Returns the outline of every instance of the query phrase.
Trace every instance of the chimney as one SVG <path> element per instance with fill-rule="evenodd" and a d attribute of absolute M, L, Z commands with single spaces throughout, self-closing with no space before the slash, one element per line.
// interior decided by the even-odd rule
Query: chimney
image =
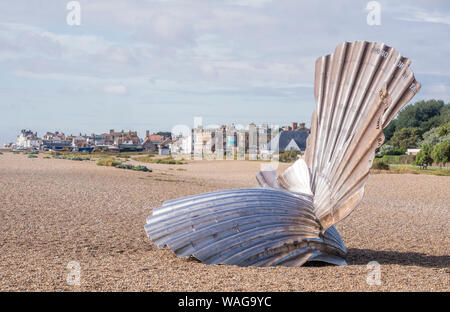
<path fill-rule="evenodd" d="M 292 130 L 295 130 L 293 131 L 297 130 L 297 122 L 292 122 Z"/>
<path fill-rule="evenodd" d="M 301 130 L 305 130 L 306 129 L 305 124 L 306 123 L 300 123 L 299 129 Z"/>
<path fill-rule="evenodd" d="M 113 135 L 114 131 L 114 129 L 111 129 L 110 131 L 110 135 Z"/>
<path fill-rule="evenodd" d="M 146 130 L 146 137 L 150 136 L 149 135 L 149 130 Z"/>

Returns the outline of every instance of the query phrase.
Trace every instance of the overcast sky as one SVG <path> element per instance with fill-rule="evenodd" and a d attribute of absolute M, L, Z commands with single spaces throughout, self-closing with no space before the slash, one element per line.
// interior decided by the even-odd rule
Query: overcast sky
<path fill-rule="evenodd" d="M 384 42 L 411 59 L 416 79 L 422 83 L 422 89 L 413 101 L 434 98 L 450 102 L 450 1 L 381 1 L 381 25 L 367 25 L 367 1 L 231 0 L 81 0 L 81 26 L 67 24 L 67 1 L 14 0 L 0 3 L 0 144 L 14 140 L 20 128 L 29 128 L 41 135 L 47 130 L 58 130 L 72 134 L 134 129 L 142 136 L 145 131 L 171 130 L 177 124 L 193 125 L 193 116 L 202 116 L 204 125 L 213 124 L 263 122 L 282 125 L 294 121 L 309 123 L 315 105 L 313 94 L 314 62 L 318 56 L 330 54 L 340 42 L 361 40 Z"/>

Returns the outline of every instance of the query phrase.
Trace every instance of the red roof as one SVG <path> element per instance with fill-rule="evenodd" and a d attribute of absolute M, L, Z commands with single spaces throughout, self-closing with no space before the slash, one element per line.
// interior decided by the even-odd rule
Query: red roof
<path fill-rule="evenodd" d="M 163 141 L 164 139 L 164 137 L 160 135 L 154 134 L 152 135 L 150 135 L 150 140 L 153 141 Z"/>

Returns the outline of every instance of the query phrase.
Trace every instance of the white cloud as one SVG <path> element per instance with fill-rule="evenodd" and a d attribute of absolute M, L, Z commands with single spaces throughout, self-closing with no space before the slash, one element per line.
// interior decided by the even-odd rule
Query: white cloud
<path fill-rule="evenodd" d="M 106 93 L 116 95 L 124 95 L 128 94 L 128 89 L 125 85 L 119 84 L 117 85 L 108 85 L 103 88 L 103 91 Z"/>
<path fill-rule="evenodd" d="M 59 34 L 50 32 L 38 27 L 24 24 L 4 23 L 0 23 L 0 39 L 2 42 L 9 43 L 9 45 L 15 47 L 16 51 L 15 57 L 19 58 L 30 55 L 30 53 L 35 53 L 42 54 L 48 57 L 59 56 L 63 58 L 67 58 L 84 57 L 92 55 L 105 54 L 110 53 L 110 49 L 114 48 L 118 44 L 106 40 L 98 36 L 92 35 L 79 35 Z"/>
<path fill-rule="evenodd" d="M 397 19 L 406 21 L 417 22 L 434 23 L 450 25 L 450 14 L 436 11 L 431 12 L 427 10 L 421 8 L 411 7 L 408 7 L 396 10 L 400 16 Z"/>
<path fill-rule="evenodd" d="M 273 1 L 271 0 L 226 0 L 226 2 L 231 4 L 233 5 L 246 6 L 258 8 L 264 7 L 267 4 Z"/>
<path fill-rule="evenodd" d="M 24 70 L 15 70 L 11 73 L 18 77 L 29 79 L 48 80 L 52 80 L 72 82 L 80 82 L 91 83 L 100 81 L 96 77 L 85 75 L 79 75 L 72 73 L 57 73 L 47 72 L 43 73 Z"/>
<path fill-rule="evenodd" d="M 106 49 L 103 53 L 105 55 L 107 59 L 113 62 L 132 65 L 137 64 L 138 62 L 132 52 L 131 49 L 117 45 L 113 45 Z"/>
<path fill-rule="evenodd" d="M 450 90 L 450 86 L 445 84 L 440 83 L 442 84 L 437 84 L 429 86 L 428 89 L 430 92 L 443 93 L 448 93 Z"/>

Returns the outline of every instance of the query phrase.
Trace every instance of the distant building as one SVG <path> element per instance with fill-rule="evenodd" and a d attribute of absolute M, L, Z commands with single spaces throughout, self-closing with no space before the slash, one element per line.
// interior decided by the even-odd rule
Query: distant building
<path fill-rule="evenodd" d="M 89 145 L 94 145 L 96 146 L 101 145 L 105 145 L 106 141 L 106 136 L 101 134 L 102 135 L 99 135 L 92 133 L 90 137 L 87 138 L 87 141 Z"/>
<path fill-rule="evenodd" d="M 166 140 L 167 139 L 163 136 L 155 134 L 151 134 L 153 135 L 148 135 L 149 138 L 153 143 L 158 144 L 159 144 Z"/>
<path fill-rule="evenodd" d="M 159 147 L 158 154 L 161 155 L 170 155 L 170 149 L 166 147 L 161 147 L 160 149 Z"/>
<path fill-rule="evenodd" d="M 57 131 L 53 133 L 51 132 L 47 132 L 42 138 L 42 140 L 51 141 L 57 142 L 60 141 L 66 140 L 66 137 L 64 133 L 61 133 Z"/>
<path fill-rule="evenodd" d="M 164 138 L 162 136 L 156 135 L 150 135 L 150 134 L 149 130 L 146 130 L 146 135 L 144 139 L 143 138 L 142 146 L 145 151 L 149 151 L 154 152 L 158 151 L 158 144 L 162 142 Z M 153 141 L 152 139 L 153 137 Z"/>
<path fill-rule="evenodd" d="M 171 146 L 172 140 L 161 135 L 157 134 L 150 134 L 148 129 L 147 129 L 146 134 L 146 135 L 142 143 L 142 146 L 145 151 L 158 152 L 158 154 L 162 155 L 166 155 L 170 154 L 171 150 Z"/>
<path fill-rule="evenodd" d="M 222 129 L 204 129 L 201 125 L 193 130 L 193 151 L 194 157 L 199 159 L 211 157 L 215 153 L 216 149 L 216 143 L 215 141 L 216 137 L 216 133 L 222 135 Z M 223 152 L 223 146 L 222 149 Z"/>
<path fill-rule="evenodd" d="M 99 134 L 103 137 L 104 142 L 103 145 L 112 145 L 114 142 L 113 138 L 112 140 L 112 135 L 109 133 L 101 133 L 103 134 Z"/>
<path fill-rule="evenodd" d="M 123 144 L 131 144 L 135 145 L 140 144 L 140 140 L 138 136 L 136 131 L 132 131 L 124 132 L 123 130 L 120 132 L 115 132 L 112 128 L 109 133 L 109 135 L 101 135 L 103 136 L 105 141 L 104 144 L 109 144 L 117 146 Z"/>
<path fill-rule="evenodd" d="M 272 154 L 275 152 L 281 153 L 287 151 L 296 150 L 304 152 L 306 148 L 306 141 L 310 131 L 302 130 L 304 131 L 297 130 L 295 131 L 282 131 L 271 140 L 267 146 L 267 150 Z"/>
<path fill-rule="evenodd" d="M 75 148 L 78 147 L 86 147 L 90 145 L 88 141 L 88 137 L 84 135 L 84 137 L 81 133 L 77 136 L 69 136 L 65 139 L 71 139 L 71 146 Z"/>
<path fill-rule="evenodd" d="M 39 149 L 41 142 L 41 141 L 37 136 L 37 132 L 34 132 L 34 133 L 30 130 L 21 130 L 21 131 L 17 137 L 16 142 L 16 148 L 23 149 Z"/>
<path fill-rule="evenodd" d="M 119 144 L 118 147 L 120 152 L 139 152 L 143 150 L 143 149 L 142 145 L 138 144 L 133 144 L 126 143 L 122 144 Z"/>
<path fill-rule="evenodd" d="M 169 155 L 171 152 L 171 146 L 172 140 L 169 138 L 167 138 L 164 140 L 159 144 L 158 145 L 158 154 L 161 155 Z"/>
<path fill-rule="evenodd" d="M 192 130 L 192 135 L 187 137 L 175 137 L 174 141 L 171 148 L 173 155 L 182 152 L 185 154 L 189 149 L 196 159 L 206 159 L 210 158 L 219 159 L 245 159 L 248 154 L 249 159 L 258 159 L 262 147 L 267 145 L 271 138 L 273 129 L 266 125 L 258 125 L 251 123 L 247 129 L 241 127 L 239 128 L 234 125 L 224 125 L 214 128 L 206 128 L 199 126 Z"/>
<path fill-rule="evenodd" d="M 420 152 L 420 149 L 407 149 L 405 154 L 408 155 L 418 155 L 416 154 Z"/>
<path fill-rule="evenodd" d="M 310 130 L 306 128 L 305 123 L 301 123 L 293 122 L 292 123 L 290 126 L 284 126 L 283 129 L 285 131 L 305 131 Z"/>
<path fill-rule="evenodd" d="M 193 131 L 191 131 L 190 135 L 186 136 L 180 135 L 173 136 L 170 144 L 170 148 L 171 154 L 176 155 L 191 155 L 193 152 Z"/>
<path fill-rule="evenodd" d="M 42 140 L 42 142 L 41 149 L 48 150 L 62 150 L 62 149 L 71 147 L 72 143 L 72 141 L 70 140 L 61 140 L 56 139 L 54 140 Z"/>
<path fill-rule="evenodd" d="M 144 139 L 144 140 L 142 144 L 143 149 L 146 151 L 148 151 L 153 152 L 158 150 L 158 148 L 157 144 L 153 143 L 148 136 Z"/>
<path fill-rule="evenodd" d="M 73 136 L 72 138 L 68 137 L 66 137 L 64 133 L 61 133 L 57 131 L 55 132 L 47 132 L 42 138 L 41 149 L 47 150 L 62 150 L 62 149 L 71 147 Z"/>

